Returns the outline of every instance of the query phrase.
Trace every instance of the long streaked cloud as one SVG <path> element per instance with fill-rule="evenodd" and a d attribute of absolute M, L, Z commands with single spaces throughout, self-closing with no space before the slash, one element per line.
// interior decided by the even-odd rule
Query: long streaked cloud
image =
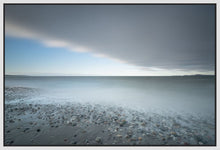
<path fill-rule="evenodd" d="M 50 47 L 61 47 L 78 52 L 89 52 L 98 57 L 104 57 L 125 63 L 136 65 L 145 68 L 156 68 L 157 71 L 161 69 L 172 70 L 179 70 L 192 72 L 196 71 L 207 72 L 214 71 L 215 45 L 215 14 L 214 5 L 149 5 L 6 5 L 5 10 L 5 23 L 6 35 L 34 39 L 39 41 Z"/>

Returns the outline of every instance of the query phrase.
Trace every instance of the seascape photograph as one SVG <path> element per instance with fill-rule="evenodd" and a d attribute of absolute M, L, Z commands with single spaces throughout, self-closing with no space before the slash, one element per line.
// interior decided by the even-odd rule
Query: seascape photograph
<path fill-rule="evenodd" d="M 4 4 L 4 102 L 4 129 L 3 143 L 5 147 L 16 146 L 133 146 L 216 146 L 216 4 Z"/>

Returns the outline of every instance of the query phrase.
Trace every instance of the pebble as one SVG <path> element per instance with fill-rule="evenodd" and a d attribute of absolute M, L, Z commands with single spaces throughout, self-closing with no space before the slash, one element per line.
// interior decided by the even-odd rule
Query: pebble
<path fill-rule="evenodd" d="M 29 128 L 25 128 L 23 132 L 27 132 L 25 131 L 29 130 Z"/>
<path fill-rule="evenodd" d="M 37 132 L 40 132 L 40 129 L 37 129 Z"/>
<path fill-rule="evenodd" d="M 64 141 L 67 141 L 67 138 L 64 138 Z"/>
<path fill-rule="evenodd" d="M 140 124 L 143 126 L 146 126 L 146 123 L 144 122 Z"/>
<path fill-rule="evenodd" d="M 89 144 L 89 142 L 86 138 L 85 143 L 88 144 Z"/>
<path fill-rule="evenodd" d="M 133 132 L 130 130 L 126 133 L 131 136 L 132 136 Z"/>
<path fill-rule="evenodd" d="M 76 140 L 74 143 L 73 141 L 73 144 L 77 144 Z"/>
<path fill-rule="evenodd" d="M 14 120 L 11 120 L 8 122 L 13 123 L 14 123 Z"/>
<path fill-rule="evenodd" d="M 76 123 L 72 123 L 72 126 L 76 126 L 78 124 Z"/>
<path fill-rule="evenodd" d="M 118 138 L 122 138 L 122 135 L 119 134 L 115 136 Z"/>
<path fill-rule="evenodd" d="M 199 145 L 203 145 L 203 143 L 201 142 L 199 142 Z"/>
<path fill-rule="evenodd" d="M 123 120 L 119 123 L 121 127 L 125 125 L 126 124 L 126 120 Z"/>
<path fill-rule="evenodd" d="M 125 138 L 130 138 L 130 136 L 128 135 L 126 135 Z"/>
<path fill-rule="evenodd" d="M 141 141 L 142 139 L 142 137 L 138 137 L 138 140 Z"/>
<path fill-rule="evenodd" d="M 152 134 L 154 136 L 157 134 L 153 131 Z"/>
<path fill-rule="evenodd" d="M 82 133 L 86 133 L 85 129 L 84 131 L 83 129 Z"/>
<path fill-rule="evenodd" d="M 98 143 L 102 143 L 102 141 L 101 137 L 96 137 L 95 141 Z"/>
<path fill-rule="evenodd" d="M 177 135 L 176 132 L 172 132 L 169 134 L 173 135 Z"/>

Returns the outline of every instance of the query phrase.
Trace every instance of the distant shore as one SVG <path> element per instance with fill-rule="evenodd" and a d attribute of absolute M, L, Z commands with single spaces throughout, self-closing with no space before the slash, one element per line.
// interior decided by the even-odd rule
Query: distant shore
<path fill-rule="evenodd" d="M 185 75 L 178 75 L 162 76 L 116 76 L 118 75 L 111 76 L 107 76 L 91 75 L 20 75 L 8 74 L 3 75 L 6 77 L 14 77 L 12 76 L 17 77 L 204 77 L 202 76 L 207 77 L 215 77 L 215 75 L 201 74 Z"/>

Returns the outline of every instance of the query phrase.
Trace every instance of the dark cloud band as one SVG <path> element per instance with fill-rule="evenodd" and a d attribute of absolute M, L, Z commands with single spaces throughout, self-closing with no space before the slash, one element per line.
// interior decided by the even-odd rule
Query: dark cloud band
<path fill-rule="evenodd" d="M 133 64 L 138 66 L 147 67 L 156 67 L 160 68 L 171 69 L 214 71 L 215 61 L 215 5 L 5 5 L 6 34 L 17 36 L 21 36 L 38 39 L 45 40 L 45 43 L 51 46 L 58 46 L 81 52 L 87 51 L 99 55 L 105 56 Z"/>

